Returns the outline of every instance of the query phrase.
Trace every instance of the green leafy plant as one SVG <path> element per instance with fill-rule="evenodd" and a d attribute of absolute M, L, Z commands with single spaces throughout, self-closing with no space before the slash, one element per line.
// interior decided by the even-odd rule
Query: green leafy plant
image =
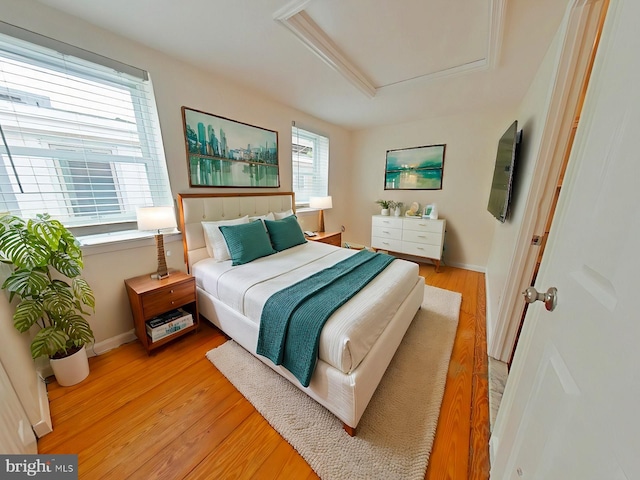
<path fill-rule="evenodd" d="M 11 301 L 16 295 L 21 301 L 17 306 L 13 319 L 14 327 L 21 332 L 26 332 L 35 324 L 40 328 L 31 344 L 31 354 L 34 359 L 44 355 L 54 358 L 64 358 L 94 340 L 94 335 L 84 315 L 88 315 L 86 307 L 95 311 L 95 299 L 93 291 L 86 281 L 80 277 L 83 266 L 82 253 L 78 242 L 70 231 L 47 214 L 38 214 L 35 218 L 26 221 L 17 216 L 2 214 L 0 218 L 0 261 L 12 266 L 12 273 L 0 287 L 9 292 Z"/>
<path fill-rule="evenodd" d="M 387 209 L 390 207 L 391 201 L 387 200 L 377 200 L 376 203 L 380 205 L 383 209 Z"/>
<path fill-rule="evenodd" d="M 390 209 L 402 208 L 404 204 L 402 204 L 404 203 L 399 201 L 397 202 L 392 200 L 388 202 L 388 204 Z"/>

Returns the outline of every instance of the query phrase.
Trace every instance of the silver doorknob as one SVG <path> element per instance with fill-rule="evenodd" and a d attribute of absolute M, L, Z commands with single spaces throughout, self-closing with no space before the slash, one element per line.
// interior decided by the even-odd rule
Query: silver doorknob
<path fill-rule="evenodd" d="M 546 293 L 539 292 L 533 287 L 528 287 L 523 293 L 526 303 L 533 303 L 536 301 L 544 301 L 545 307 L 548 311 L 553 311 L 557 304 L 557 290 L 554 286 L 549 288 Z"/>

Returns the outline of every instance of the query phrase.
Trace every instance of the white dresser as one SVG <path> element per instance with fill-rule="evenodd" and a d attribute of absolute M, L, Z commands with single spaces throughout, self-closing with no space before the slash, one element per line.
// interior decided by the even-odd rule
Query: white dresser
<path fill-rule="evenodd" d="M 436 266 L 436 271 L 438 273 L 442 256 L 446 221 L 442 219 L 434 220 L 417 218 L 374 215 L 372 219 L 371 242 L 372 248 L 427 258 L 433 260 Z"/>

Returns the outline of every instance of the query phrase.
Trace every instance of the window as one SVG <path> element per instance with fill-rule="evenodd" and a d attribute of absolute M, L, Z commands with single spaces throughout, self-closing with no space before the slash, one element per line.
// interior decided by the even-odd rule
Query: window
<path fill-rule="evenodd" d="M 293 189 L 296 199 L 296 206 L 308 206 L 310 197 L 323 197 L 328 195 L 329 138 L 297 127 L 294 122 L 292 129 L 292 155 Z"/>
<path fill-rule="evenodd" d="M 39 35 L 0 22 L 0 34 L 0 210 L 29 218 L 45 211 L 69 227 L 107 226 L 106 231 L 131 228 L 126 222 L 135 222 L 137 206 L 172 205 L 172 200 L 152 89 L 146 72 Z"/>

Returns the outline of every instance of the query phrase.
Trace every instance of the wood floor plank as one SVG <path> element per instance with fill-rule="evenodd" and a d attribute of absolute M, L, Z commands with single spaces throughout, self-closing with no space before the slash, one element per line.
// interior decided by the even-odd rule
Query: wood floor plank
<path fill-rule="evenodd" d="M 240 478 L 317 479 L 316 475 L 300 455 L 281 438 L 205 357 L 205 352 L 227 340 L 224 335 L 205 321 L 197 333 L 186 335 L 148 357 L 138 341 L 91 359 L 91 376 L 76 387 L 60 387 L 54 382 L 48 386 L 55 431 L 39 440 L 39 451 L 43 453 L 78 453 L 81 478 L 133 478 L 226 478 L 230 475 Z M 461 315 L 449 369 L 439 423 L 426 477 L 430 479 L 488 479 L 488 406 L 486 401 L 486 351 L 484 274 L 443 265 L 439 274 L 431 264 L 420 265 L 420 272 L 427 284 L 462 293 Z"/>
<path fill-rule="evenodd" d="M 447 376 L 446 386 L 431 457 L 429 461 L 426 478 L 430 480 L 445 478 L 457 479 L 465 478 L 468 470 L 469 450 L 469 424 L 471 416 L 473 364 L 474 354 L 474 347 L 475 317 L 461 312 L 458 328 Z"/>

